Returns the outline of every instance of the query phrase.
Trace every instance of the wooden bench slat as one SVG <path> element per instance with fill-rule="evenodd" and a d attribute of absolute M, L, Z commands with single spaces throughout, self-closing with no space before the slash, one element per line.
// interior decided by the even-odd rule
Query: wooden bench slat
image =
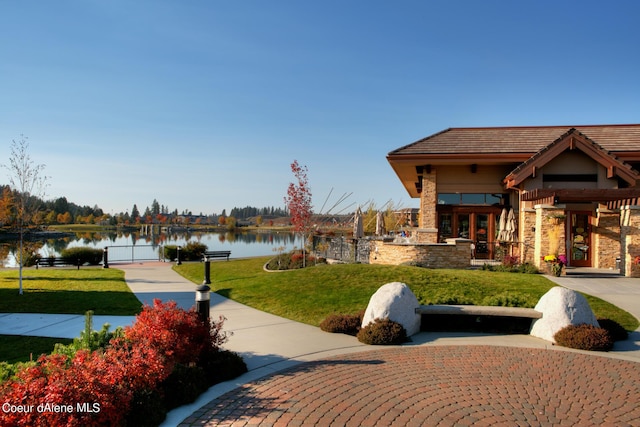
<path fill-rule="evenodd" d="M 457 305 L 423 305 L 415 309 L 417 314 L 452 315 L 465 315 L 488 316 L 522 317 L 536 319 L 542 318 L 542 313 L 532 308 L 493 306 L 458 305 Z"/>
<path fill-rule="evenodd" d="M 37 270 L 41 266 L 46 266 L 50 267 L 64 265 L 72 266 L 76 266 L 79 271 L 80 265 L 79 260 L 70 260 L 65 258 L 51 257 L 47 257 L 45 258 L 40 258 L 36 260 L 35 265 Z"/>
<path fill-rule="evenodd" d="M 203 255 L 207 258 L 226 258 L 228 261 L 232 251 L 205 251 Z"/>

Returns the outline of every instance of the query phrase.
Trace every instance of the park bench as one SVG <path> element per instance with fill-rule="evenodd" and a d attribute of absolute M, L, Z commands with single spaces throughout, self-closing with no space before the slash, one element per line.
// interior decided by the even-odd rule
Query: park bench
<path fill-rule="evenodd" d="M 232 251 L 205 251 L 204 253 L 205 261 L 206 259 L 215 258 L 225 258 L 228 262 L 231 252 Z"/>
<path fill-rule="evenodd" d="M 35 264 L 37 270 L 41 266 L 51 266 L 49 267 L 65 265 L 68 266 L 72 265 L 77 267 L 78 271 L 81 264 L 79 259 L 75 259 L 75 260 L 67 258 L 55 257 L 45 257 L 37 259 Z"/>
<path fill-rule="evenodd" d="M 415 309 L 417 314 L 434 315 L 457 315 L 480 316 L 491 316 L 514 317 L 536 319 L 542 318 L 542 313 L 532 308 L 496 306 L 457 305 L 422 305 Z"/>

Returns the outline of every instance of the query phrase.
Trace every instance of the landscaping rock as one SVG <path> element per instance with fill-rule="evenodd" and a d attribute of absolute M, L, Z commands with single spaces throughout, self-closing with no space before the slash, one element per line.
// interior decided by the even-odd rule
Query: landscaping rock
<path fill-rule="evenodd" d="M 406 284 L 399 282 L 393 282 L 381 286 L 371 297 L 363 318 L 362 327 L 364 327 L 376 319 L 389 319 L 402 325 L 405 329 L 408 336 L 418 333 L 420 329 L 421 316 L 414 311 L 420 305 L 416 297 Z"/>
<path fill-rule="evenodd" d="M 554 335 L 561 329 L 567 326 L 572 325 L 587 324 L 599 327 L 596 317 L 584 296 L 572 290 L 558 286 L 553 288 L 541 297 L 534 310 L 540 311 L 544 316 L 540 319 L 536 319 L 533 323 L 529 334 L 555 343 Z"/>

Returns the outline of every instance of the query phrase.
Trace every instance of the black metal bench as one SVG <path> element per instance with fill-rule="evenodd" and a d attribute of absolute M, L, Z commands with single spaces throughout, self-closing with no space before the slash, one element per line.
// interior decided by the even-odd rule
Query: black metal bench
<path fill-rule="evenodd" d="M 215 258 L 225 258 L 228 262 L 231 252 L 232 251 L 205 251 L 204 253 L 205 261 L 206 259 Z"/>
<path fill-rule="evenodd" d="M 70 265 L 76 266 L 79 271 L 81 264 L 79 259 L 75 259 L 75 260 L 67 258 L 51 257 L 45 257 L 37 259 L 35 265 L 37 270 L 41 266 L 53 267 L 54 266 L 72 266 Z"/>

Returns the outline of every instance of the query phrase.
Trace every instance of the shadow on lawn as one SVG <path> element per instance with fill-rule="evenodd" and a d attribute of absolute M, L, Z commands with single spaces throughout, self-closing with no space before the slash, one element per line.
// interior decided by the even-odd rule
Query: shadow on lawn
<path fill-rule="evenodd" d="M 6 288 L 0 289 L 0 312 L 7 313 L 45 313 L 68 314 L 84 314 L 89 310 L 93 310 L 95 315 L 134 315 L 139 313 L 142 305 L 133 293 L 121 291 L 94 291 L 72 290 L 52 290 L 24 287 L 23 295 L 19 295 L 17 283 L 15 288 L 8 289 Z"/>
<path fill-rule="evenodd" d="M 94 282 L 96 281 L 115 282 L 119 279 L 112 277 L 77 277 L 79 278 L 67 277 L 33 276 L 26 273 L 23 276 L 23 281 L 41 281 L 58 282 L 65 281 L 63 282 L 85 281 L 90 281 Z M 17 275 L 14 277 L 5 277 L 0 280 L 0 282 L 17 282 L 19 279 Z"/>
<path fill-rule="evenodd" d="M 225 289 L 216 290 L 215 293 L 228 299 L 231 299 L 232 288 L 223 288 Z"/>

